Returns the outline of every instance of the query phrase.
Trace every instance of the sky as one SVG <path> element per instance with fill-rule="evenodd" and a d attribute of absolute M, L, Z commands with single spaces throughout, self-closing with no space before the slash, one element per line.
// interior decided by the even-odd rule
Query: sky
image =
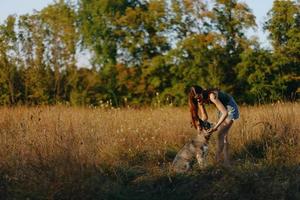
<path fill-rule="evenodd" d="M 8 15 L 15 14 L 20 15 L 33 12 L 33 10 L 40 10 L 45 7 L 49 4 L 53 2 L 53 0 L 0 0 L 0 21 L 2 22 L 5 20 Z"/>
<path fill-rule="evenodd" d="M 34 9 L 38 11 L 45 7 L 53 2 L 53 0 L 0 0 L 0 23 L 3 23 L 7 16 L 13 14 L 20 15 L 34 12 Z M 248 33 L 249 36 L 254 36 L 258 37 L 263 47 L 269 47 L 270 45 L 267 39 L 267 33 L 264 32 L 262 28 L 263 26 L 263 22 L 265 21 L 267 13 L 272 7 L 273 0 L 241 0 L 241 2 L 245 2 L 252 9 L 253 13 L 256 17 L 256 22 L 258 26 L 257 30 L 249 30 Z M 79 59 L 85 64 L 84 58 L 82 54 Z"/>
<path fill-rule="evenodd" d="M 267 12 L 272 8 L 273 2 L 275 0 L 244 0 L 241 2 L 245 2 L 252 10 L 254 15 L 256 16 L 257 30 L 250 30 L 248 34 L 250 35 L 257 36 L 259 39 L 263 47 L 270 47 L 270 44 L 267 39 L 267 33 L 263 31 L 263 24 L 265 20 L 266 22 L 267 16 Z"/>

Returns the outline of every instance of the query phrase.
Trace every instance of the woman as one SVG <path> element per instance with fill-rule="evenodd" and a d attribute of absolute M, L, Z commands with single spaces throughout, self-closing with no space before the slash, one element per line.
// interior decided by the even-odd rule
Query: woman
<path fill-rule="evenodd" d="M 228 151 L 229 146 L 228 139 L 228 133 L 234 121 L 239 118 L 239 110 L 237 105 L 233 98 L 229 95 L 217 89 L 211 89 L 205 90 L 198 86 L 192 86 L 189 95 L 189 103 L 193 126 L 198 130 L 202 130 L 201 124 L 198 124 L 199 117 L 198 113 L 200 113 L 200 118 L 205 122 L 208 118 L 207 113 L 204 104 L 209 104 L 211 103 L 215 105 L 218 110 L 218 122 L 212 128 L 207 131 L 210 134 L 218 130 L 218 142 L 216 156 L 216 162 L 220 162 L 222 151 L 224 154 L 224 166 L 230 166 Z"/>

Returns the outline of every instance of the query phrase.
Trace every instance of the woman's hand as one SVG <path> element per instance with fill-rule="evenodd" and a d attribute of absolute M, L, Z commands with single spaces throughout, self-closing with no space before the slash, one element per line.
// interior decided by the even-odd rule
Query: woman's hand
<path fill-rule="evenodd" d="M 214 128 L 211 128 L 207 130 L 204 131 L 204 137 L 208 140 L 209 140 L 213 132 L 214 132 L 218 129 L 216 127 L 212 127 Z"/>
<path fill-rule="evenodd" d="M 208 133 L 212 133 L 216 131 L 217 131 L 218 128 L 217 127 L 213 127 L 207 130 Z"/>

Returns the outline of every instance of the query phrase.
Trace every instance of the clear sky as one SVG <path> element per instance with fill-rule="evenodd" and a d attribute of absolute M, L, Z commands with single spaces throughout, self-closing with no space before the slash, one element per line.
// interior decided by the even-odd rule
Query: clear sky
<path fill-rule="evenodd" d="M 8 15 L 12 14 L 23 15 L 21 14 L 31 13 L 35 10 L 40 10 L 55 1 L 53 0 L 0 0 L 0 23 L 1 23 L 5 20 Z M 273 1 L 274 0 L 241 0 L 241 2 L 244 2 L 248 4 L 251 9 L 252 9 L 255 16 L 256 16 L 256 20 L 258 27 L 258 29 L 253 31 L 253 30 L 249 31 L 248 35 L 254 35 L 258 37 L 264 47 L 268 46 L 269 44 L 266 38 L 267 38 L 267 34 L 263 32 L 262 27 L 264 20 L 265 22 L 267 12 L 271 9 Z"/>
<path fill-rule="evenodd" d="M 45 7 L 49 4 L 53 2 L 53 0 L 0 0 L 0 21 L 2 22 L 5 20 L 8 15 L 15 14 L 20 15 L 33 12 L 33 10 L 40 10 Z"/>

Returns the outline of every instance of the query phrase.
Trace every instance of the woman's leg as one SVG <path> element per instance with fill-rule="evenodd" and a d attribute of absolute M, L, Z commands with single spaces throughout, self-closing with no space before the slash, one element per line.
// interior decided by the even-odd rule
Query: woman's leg
<path fill-rule="evenodd" d="M 222 124 L 218 133 L 218 141 L 216 155 L 216 162 L 220 162 L 221 158 L 222 151 L 224 154 L 224 164 L 227 166 L 231 165 L 230 164 L 229 159 L 229 155 L 228 150 L 229 152 L 228 134 L 231 127 L 233 123 L 233 120 L 227 119 L 222 123 Z"/>

